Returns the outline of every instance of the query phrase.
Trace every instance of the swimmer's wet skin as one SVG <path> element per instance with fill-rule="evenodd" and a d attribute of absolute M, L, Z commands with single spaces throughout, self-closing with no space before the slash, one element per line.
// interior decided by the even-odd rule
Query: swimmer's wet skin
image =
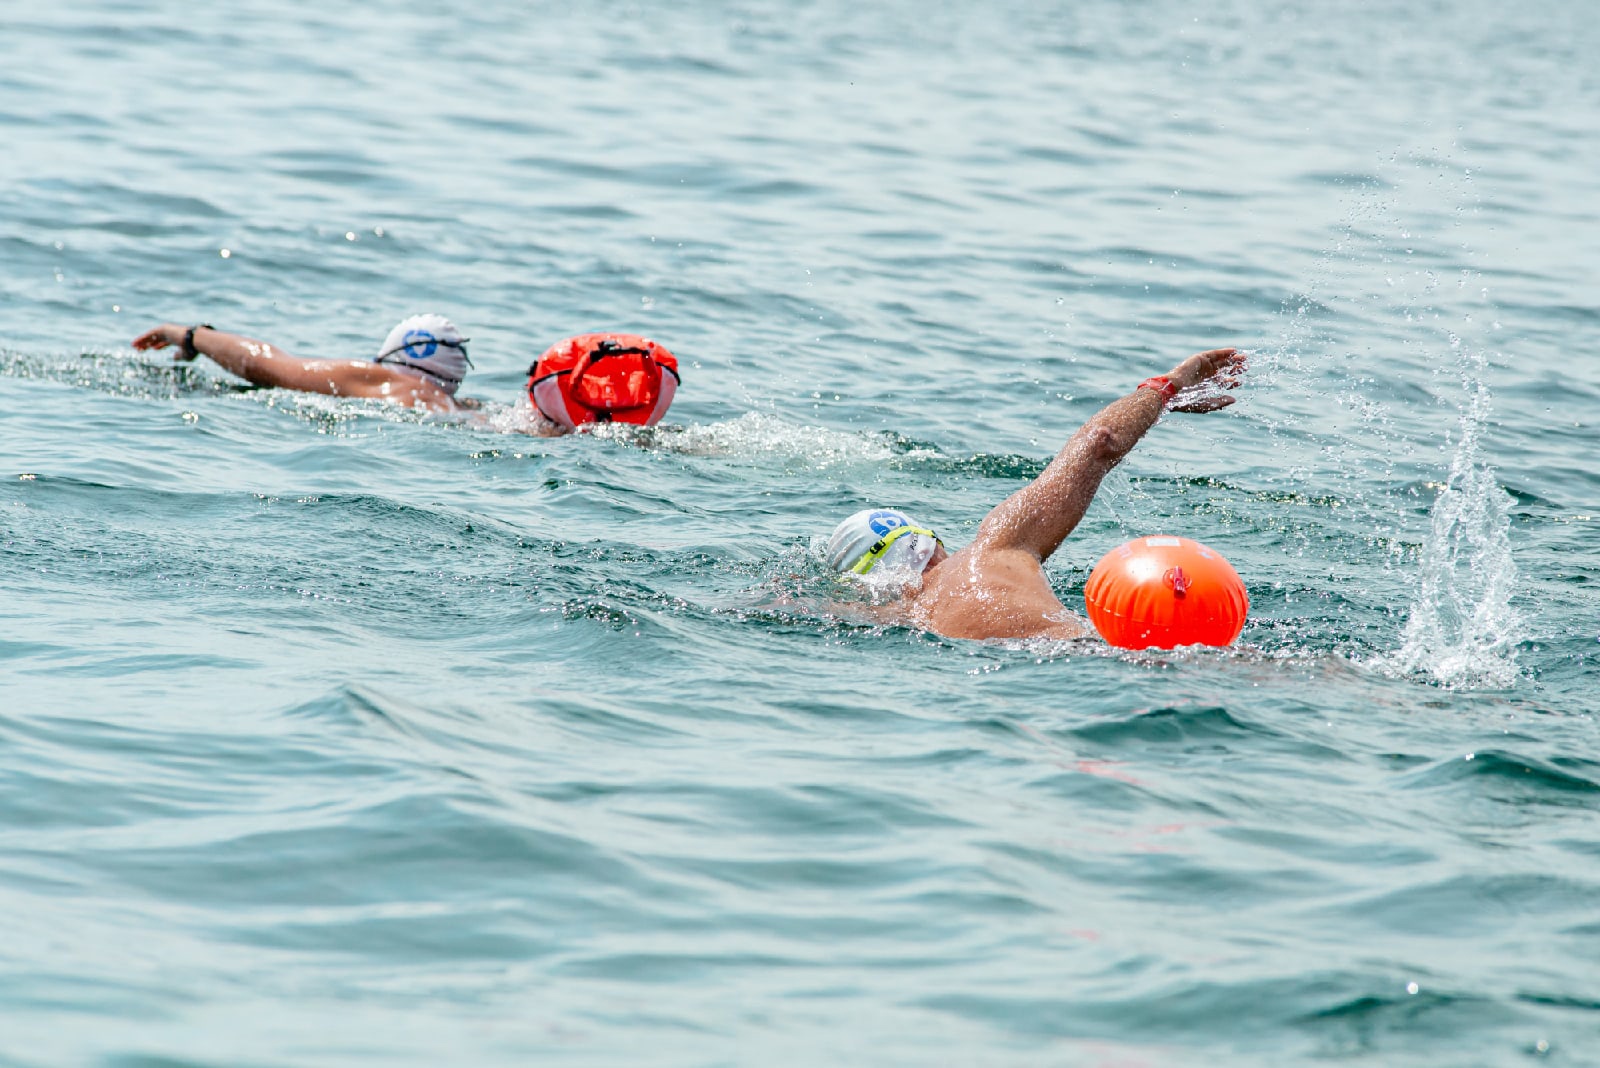
<path fill-rule="evenodd" d="M 393 327 L 373 361 L 308 359 L 292 355 L 266 342 L 218 330 L 206 323 L 187 327 L 167 323 L 143 333 L 131 343 L 138 350 L 158 350 L 176 345 L 175 359 L 188 362 L 203 354 L 222 368 L 258 386 L 281 388 L 338 396 L 373 398 L 436 411 L 453 411 L 462 406 L 455 396 L 470 365 L 465 348 L 467 340 L 450 320 L 436 313 L 412 316 Z"/>
<path fill-rule="evenodd" d="M 158 326 L 135 338 L 133 348 L 147 351 L 177 346 L 176 360 L 186 362 L 203 355 L 252 384 L 339 396 L 381 399 L 444 413 L 477 406 L 477 402 L 455 396 L 471 364 L 466 349 L 468 341 L 450 320 L 438 314 L 419 314 L 401 321 L 388 334 L 372 362 L 299 358 L 266 342 L 216 329 L 209 324 Z M 518 431 L 546 437 L 561 436 L 589 423 L 620 422 L 654 426 L 669 409 L 680 381 L 677 358 L 658 342 L 631 334 L 595 333 L 570 337 L 551 346 L 530 368 L 527 390 L 536 425 Z"/>
<path fill-rule="evenodd" d="M 851 516 L 837 527 L 829 543 L 829 565 L 837 572 L 893 582 L 903 577 L 903 592 L 893 609 L 895 620 L 956 639 L 1074 639 L 1093 636 L 1092 628 L 1068 611 L 1052 591 L 1042 566 L 1082 519 L 1103 478 L 1168 411 L 1203 414 L 1235 403 L 1224 391 L 1238 387 L 1246 364 L 1245 354 L 1229 347 L 1200 353 L 1183 361 L 1164 376 L 1147 379 L 1127 395 L 1106 406 L 1076 432 L 1039 477 L 994 508 L 982 522 L 973 543 L 951 554 L 926 527 L 894 509 L 869 509 Z"/>

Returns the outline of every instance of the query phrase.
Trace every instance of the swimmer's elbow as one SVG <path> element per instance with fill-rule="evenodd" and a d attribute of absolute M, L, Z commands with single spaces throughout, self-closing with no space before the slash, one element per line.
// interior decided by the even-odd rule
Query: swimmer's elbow
<path fill-rule="evenodd" d="M 1109 466 L 1118 462 L 1133 445 L 1134 441 L 1124 440 L 1124 436 L 1115 427 L 1099 422 L 1092 422 L 1084 428 L 1082 446 L 1085 451 L 1095 462 Z"/>

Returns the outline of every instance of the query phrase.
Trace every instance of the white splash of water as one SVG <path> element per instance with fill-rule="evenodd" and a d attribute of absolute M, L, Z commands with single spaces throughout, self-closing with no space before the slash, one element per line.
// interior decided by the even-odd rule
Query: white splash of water
<path fill-rule="evenodd" d="M 880 437 L 859 433 L 839 431 L 817 426 L 801 426 L 765 413 L 749 412 L 730 420 L 714 424 L 655 428 L 654 442 L 658 447 L 688 455 L 774 458 L 801 462 L 810 467 L 825 468 L 841 464 L 880 463 L 899 454 Z"/>
<path fill-rule="evenodd" d="M 1517 580 L 1509 536 L 1509 494 L 1498 482 L 1493 469 L 1480 453 L 1479 438 L 1490 411 L 1490 394 L 1482 380 L 1484 361 L 1481 355 L 1470 359 L 1466 377 L 1468 399 L 1460 420 L 1460 435 L 1446 482 L 1432 508 L 1430 533 L 1423 547 L 1419 587 L 1398 649 L 1385 659 L 1385 668 L 1402 673 L 1423 672 L 1450 688 L 1501 688 L 1513 685 L 1519 674 L 1515 651 L 1523 629 L 1520 613 L 1511 603 Z"/>
<path fill-rule="evenodd" d="M 503 434 L 520 434 L 535 437 L 545 436 L 552 426 L 531 404 L 525 396 L 510 405 L 493 401 L 480 401 L 468 419 L 466 424 L 475 428 Z"/>

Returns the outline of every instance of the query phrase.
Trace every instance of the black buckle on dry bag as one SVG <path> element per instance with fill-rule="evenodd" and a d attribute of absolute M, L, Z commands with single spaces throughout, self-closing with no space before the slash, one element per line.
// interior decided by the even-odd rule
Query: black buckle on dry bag
<path fill-rule="evenodd" d="M 622 355 L 636 355 L 647 356 L 651 355 L 651 350 L 638 347 L 625 347 L 610 339 L 604 339 L 599 342 L 591 355 L 595 359 L 611 356 Z"/>

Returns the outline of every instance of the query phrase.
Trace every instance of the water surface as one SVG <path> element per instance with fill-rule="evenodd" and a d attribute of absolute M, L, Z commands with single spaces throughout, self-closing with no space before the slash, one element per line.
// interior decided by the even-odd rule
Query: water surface
<path fill-rule="evenodd" d="M 1380 5 L 1338 14 L 1296 4 L 1001 6 L 584 5 L 242 2 L 209 8 L 90 0 L 5 17 L 14 62 L 0 70 L 0 867 L 0 1062 L 25 1066 L 646 1063 L 1587 1064 L 1600 1048 L 1600 749 L 1596 743 L 1599 290 L 1596 29 L 1576 6 Z M 1100 645 L 975 643 L 862 624 L 838 606 L 817 549 L 835 520 L 869 503 L 905 506 L 958 545 L 1098 407 L 1195 349 L 1250 348 L 1254 380 L 1228 413 L 1163 422 L 1114 476 L 1049 573 L 1070 606 L 1102 553 L 1138 533 L 1179 532 L 1221 548 L 1248 582 L 1253 615 L 1236 649 L 1124 655 Z M 179 370 L 126 344 L 157 321 L 209 322 L 310 355 L 368 357 L 395 320 L 422 309 L 450 314 L 473 339 L 478 423 L 246 387 L 206 363 Z M 560 336 L 605 327 L 651 334 L 679 354 L 686 377 L 666 427 L 543 441 L 508 432 L 528 362 Z"/>

